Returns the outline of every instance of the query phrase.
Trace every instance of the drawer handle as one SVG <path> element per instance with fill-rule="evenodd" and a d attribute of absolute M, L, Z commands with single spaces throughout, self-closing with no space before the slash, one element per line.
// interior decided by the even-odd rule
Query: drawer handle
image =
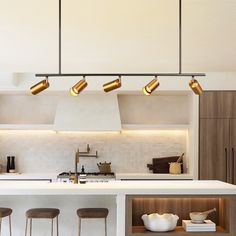
<path fill-rule="evenodd" d="M 225 148 L 225 160 L 226 170 L 225 174 L 226 172 L 226 178 L 225 182 L 228 182 L 228 161 L 227 148 Z"/>
<path fill-rule="evenodd" d="M 234 184 L 234 148 L 232 148 L 232 170 L 231 179 L 231 183 Z"/>

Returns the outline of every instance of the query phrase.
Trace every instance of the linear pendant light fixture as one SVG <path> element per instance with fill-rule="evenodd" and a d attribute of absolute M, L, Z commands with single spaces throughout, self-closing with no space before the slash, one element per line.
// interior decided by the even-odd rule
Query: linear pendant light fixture
<path fill-rule="evenodd" d="M 206 73 L 183 73 L 182 70 L 182 0 L 179 0 L 179 71 L 176 73 L 157 73 L 159 72 L 153 73 L 62 73 L 61 68 L 61 15 L 62 9 L 61 4 L 61 0 L 59 0 L 59 73 L 54 73 L 36 74 L 35 77 L 46 77 L 46 79 L 31 87 L 30 89 L 32 94 L 36 95 L 49 87 L 48 77 L 83 77 L 83 79 L 73 86 L 70 90 L 71 95 L 76 96 L 83 90 L 87 87 L 87 83 L 84 77 L 118 77 L 118 79 L 114 80 L 103 85 L 104 92 L 109 92 L 113 90 L 121 87 L 121 77 L 155 77 L 152 81 L 147 84 L 142 90 L 145 95 L 149 96 L 160 84 L 156 77 L 193 77 L 191 81 L 190 79 L 189 85 L 195 94 L 200 95 L 203 91 L 199 83 L 195 78 L 198 77 L 204 77 Z"/>

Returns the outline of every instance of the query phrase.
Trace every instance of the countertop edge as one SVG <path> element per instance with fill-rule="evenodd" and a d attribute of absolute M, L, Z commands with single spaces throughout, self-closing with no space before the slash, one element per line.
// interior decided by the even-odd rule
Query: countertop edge
<path fill-rule="evenodd" d="M 0 182 L 0 195 L 117 195 L 121 194 L 126 195 L 212 195 L 232 195 L 236 196 L 236 186 L 226 183 L 218 181 L 181 181 L 145 181 L 145 185 L 142 181 L 119 181 L 103 183 L 72 184 L 64 183 L 41 183 L 43 182 L 36 183 L 24 182 L 12 181 L 8 182 L 4 181 Z"/>
<path fill-rule="evenodd" d="M 119 180 L 131 179 L 134 180 L 142 180 L 140 179 L 146 180 L 144 179 L 151 180 L 193 180 L 193 176 L 190 174 L 180 174 L 176 175 L 172 174 L 164 174 L 146 173 L 116 173 L 116 179 Z"/>

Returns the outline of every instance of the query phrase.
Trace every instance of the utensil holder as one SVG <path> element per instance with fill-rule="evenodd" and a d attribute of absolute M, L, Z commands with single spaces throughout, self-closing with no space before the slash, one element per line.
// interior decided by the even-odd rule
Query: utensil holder
<path fill-rule="evenodd" d="M 181 167 L 182 163 L 175 162 L 171 162 L 170 164 L 169 162 L 169 173 L 172 174 L 181 174 Z"/>

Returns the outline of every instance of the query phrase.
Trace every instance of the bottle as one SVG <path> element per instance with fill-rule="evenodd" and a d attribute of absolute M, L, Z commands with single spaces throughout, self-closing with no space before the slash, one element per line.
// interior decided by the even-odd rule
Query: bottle
<path fill-rule="evenodd" d="M 86 175 L 85 171 L 84 166 L 82 166 L 81 171 L 79 178 L 80 184 L 85 184 L 86 182 Z"/>
<path fill-rule="evenodd" d="M 9 172 L 11 173 L 15 173 L 15 156 L 11 156 L 10 163 L 10 168 Z"/>
<path fill-rule="evenodd" d="M 11 157 L 9 156 L 7 156 L 7 163 L 6 172 L 9 173 L 10 169 L 10 165 Z"/>

